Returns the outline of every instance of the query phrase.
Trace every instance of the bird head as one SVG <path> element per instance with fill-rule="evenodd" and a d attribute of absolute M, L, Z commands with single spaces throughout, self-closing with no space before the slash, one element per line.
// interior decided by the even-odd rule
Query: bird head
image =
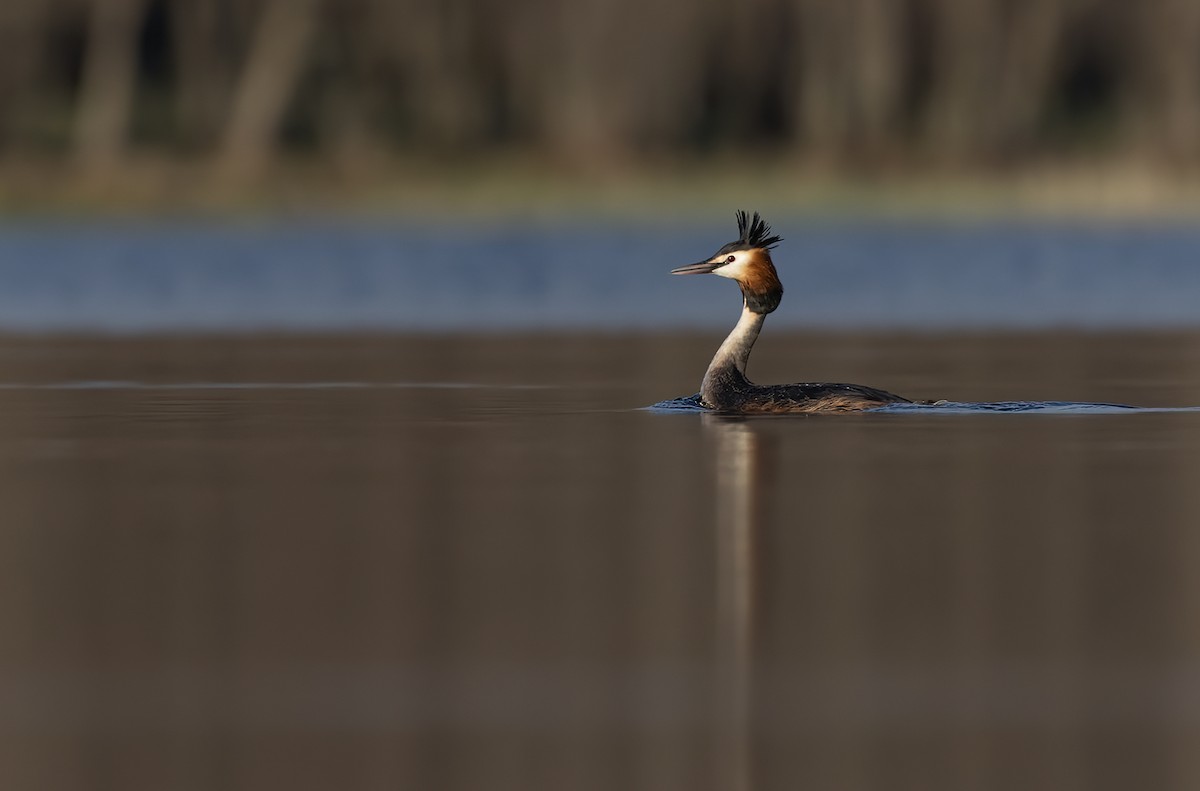
<path fill-rule="evenodd" d="M 735 280 L 741 288 L 748 310 L 766 315 L 776 309 L 781 301 L 783 288 L 771 259 L 770 250 L 783 239 L 777 235 L 772 235 L 770 226 L 755 212 L 751 217 L 744 210 L 736 213 L 739 235 L 739 239 L 724 245 L 707 259 L 672 270 L 671 274 L 713 274 Z"/>

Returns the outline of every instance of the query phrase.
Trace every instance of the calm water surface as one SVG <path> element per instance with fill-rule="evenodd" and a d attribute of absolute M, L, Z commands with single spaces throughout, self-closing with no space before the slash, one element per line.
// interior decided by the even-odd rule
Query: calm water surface
<path fill-rule="evenodd" d="M 720 334 L 356 336 L 3 340 L 0 344 L 0 785 L 6 788 L 923 789 L 1196 788 L 1200 783 L 1200 414 L 876 414 L 739 420 L 644 410 L 650 403 L 693 392 Z M 767 332 L 750 368 L 761 382 L 814 378 L 869 383 L 920 399 L 1101 401 L 1157 407 L 1200 405 L 1200 334 L 827 335 Z"/>

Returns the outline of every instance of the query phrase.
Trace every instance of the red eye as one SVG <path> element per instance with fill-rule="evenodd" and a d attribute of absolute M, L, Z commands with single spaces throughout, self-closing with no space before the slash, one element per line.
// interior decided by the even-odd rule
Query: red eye
<path fill-rule="evenodd" d="M 726 263 L 731 263 L 735 261 L 735 256 L 733 255 L 729 255 L 726 260 Z"/>

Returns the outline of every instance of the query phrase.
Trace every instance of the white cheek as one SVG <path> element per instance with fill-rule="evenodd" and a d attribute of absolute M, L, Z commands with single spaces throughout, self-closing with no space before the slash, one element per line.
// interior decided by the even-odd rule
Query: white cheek
<path fill-rule="evenodd" d="M 714 270 L 712 274 L 732 279 L 738 279 L 745 273 L 745 260 L 738 259 L 733 262 L 722 266 Z"/>

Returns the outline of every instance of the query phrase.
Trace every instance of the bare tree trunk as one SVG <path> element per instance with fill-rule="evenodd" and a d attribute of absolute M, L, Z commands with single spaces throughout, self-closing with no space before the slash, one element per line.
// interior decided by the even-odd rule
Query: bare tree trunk
<path fill-rule="evenodd" d="M 853 59 L 855 109 L 859 139 L 868 152 L 877 153 L 897 132 L 896 126 L 908 76 L 908 52 L 904 35 L 905 4 L 892 0 L 859 0 L 855 5 L 855 26 L 859 31 L 851 51 Z"/>
<path fill-rule="evenodd" d="M 622 58 L 622 78 L 633 105 L 630 110 L 629 132 L 634 146 L 647 146 L 662 150 L 676 149 L 701 119 L 704 105 L 703 84 L 711 54 L 704 52 L 705 35 L 704 16 L 700 11 L 682 16 L 672 4 L 647 3 L 630 10 L 638 16 L 639 24 L 627 26 L 625 48 Z"/>
<path fill-rule="evenodd" d="M 930 95 L 924 132 L 926 140 L 940 158 L 950 161 L 984 162 L 1033 145 L 1038 121 L 1046 106 L 1056 74 L 1061 71 L 1062 36 L 1075 9 L 1076 0 L 1043 0 L 1036 4 L 1011 4 L 996 0 L 933 0 L 934 26 Z"/>
<path fill-rule="evenodd" d="M 176 88 L 174 99 L 178 129 L 177 140 L 186 147 L 195 148 L 213 144 L 220 130 L 220 122 L 227 107 L 231 70 L 215 39 L 220 7 L 212 0 L 170 0 L 171 40 L 177 73 Z"/>
<path fill-rule="evenodd" d="M 1072 0 L 1055 0 L 1038 4 L 1018 4 L 1010 8 L 1011 16 L 1004 27 L 1006 34 L 1003 58 L 996 76 L 995 108 L 992 141 L 995 148 L 1008 152 L 1029 147 L 1033 143 L 1037 125 L 1051 94 L 1053 80 L 1060 71 L 1063 33 L 1070 16 Z"/>
<path fill-rule="evenodd" d="M 559 158 L 586 168 L 604 168 L 624 158 L 629 109 L 620 103 L 614 79 L 621 66 L 617 53 L 626 48 L 622 38 L 628 19 L 621 4 L 607 0 L 580 0 L 572 3 L 553 4 L 547 18 L 539 25 L 546 33 L 545 47 L 551 55 L 543 61 L 541 80 L 547 92 L 541 104 L 540 130 L 547 147 Z"/>
<path fill-rule="evenodd" d="M 46 19 L 50 14 L 44 4 L 19 2 L 0 5 L 0 101 L 0 146 L 19 141 L 23 125 L 21 118 L 31 110 L 32 98 L 39 94 L 40 82 L 45 76 L 40 66 L 47 46 Z"/>
<path fill-rule="evenodd" d="M 74 135 L 75 155 L 86 170 L 99 173 L 110 171 L 117 166 L 126 149 L 136 87 L 138 36 L 146 8 L 146 0 L 91 0 L 89 7 L 89 21 L 81 87 L 77 105 Z"/>
<path fill-rule="evenodd" d="M 1143 5 L 1133 43 L 1131 60 L 1134 65 L 1131 84 L 1134 94 L 1124 111 L 1134 129 L 1136 141 L 1150 148 L 1158 157 L 1179 163 L 1195 162 L 1200 151 L 1200 5 L 1180 0 L 1158 0 Z"/>
<path fill-rule="evenodd" d="M 813 154 L 834 159 L 880 153 L 896 134 L 908 75 L 908 54 L 903 36 L 906 6 L 896 0 L 844 0 L 835 4 L 822 0 L 805 0 L 798 4 L 797 29 L 799 56 L 794 62 L 798 95 L 793 106 L 797 131 L 803 142 L 812 148 Z"/>
<path fill-rule="evenodd" d="M 276 138 L 286 110 L 303 73 L 309 42 L 315 29 L 318 0 L 269 0 L 259 20 L 246 64 L 236 87 L 231 113 L 223 135 L 218 172 L 224 177 L 239 180 L 252 179 L 261 173 L 275 151 Z"/>
<path fill-rule="evenodd" d="M 411 43 L 406 59 L 416 79 L 410 87 L 413 103 L 419 110 L 415 118 L 417 136 L 438 148 L 460 149 L 483 142 L 487 123 L 487 110 L 479 64 L 485 42 L 492 32 L 488 17 L 492 10 L 487 4 L 470 0 L 417 0 L 406 4 L 405 27 Z"/>
<path fill-rule="evenodd" d="M 735 144 L 756 140 L 771 86 L 777 76 L 771 73 L 779 54 L 777 37 L 780 3 L 775 0 L 718 0 L 711 3 L 695 4 L 693 14 L 702 14 L 704 28 L 693 35 L 693 53 L 680 53 L 680 58 L 699 54 L 701 67 L 693 72 L 691 79 L 711 82 L 711 107 L 705 108 L 713 128 L 713 136 Z M 635 0 L 623 16 L 637 18 L 642 14 L 641 4 Z M 704 94 L 697 90 L 692 101 L 704 102 Z"/>
<path fill-rule="evenodd" d="M 539 110 L 539 132 L 552 151 L 574 165 L 596 171 L 627 162 L 650 150 L 663 150 L 678 144 L 688 128 L 698 120 L 703 103 L 702 86 L 709 63 L 722 57 L 719 51 L 705 52 L 705 14 L 702 6 L 680 15 L 675 7 L 632 0 L 577 0 L 559 3 L 552 10 L 549 31 L 531 44 L 538 61 L 529 71 L 543 89 Z M 745 15 L 750 15 L 763 0 L 741 0 Z M 734 126 L 753 112 L 731 113 Z M 721 49 L 736 51 L 732 41 L 721 41 Z M 763 63 L 750 58 L 752 67 Z"/>
<path fill-rule="evenodd" d="M 996 0 L 931 0 L 934 20 L 930 97 L 924 135 L 935 156 L 946 161 L 961 163 L 979 156 L 984 148 L 983 139 L 989 126 L 993 96 L 993 68 L 1001 48 Z"/>

